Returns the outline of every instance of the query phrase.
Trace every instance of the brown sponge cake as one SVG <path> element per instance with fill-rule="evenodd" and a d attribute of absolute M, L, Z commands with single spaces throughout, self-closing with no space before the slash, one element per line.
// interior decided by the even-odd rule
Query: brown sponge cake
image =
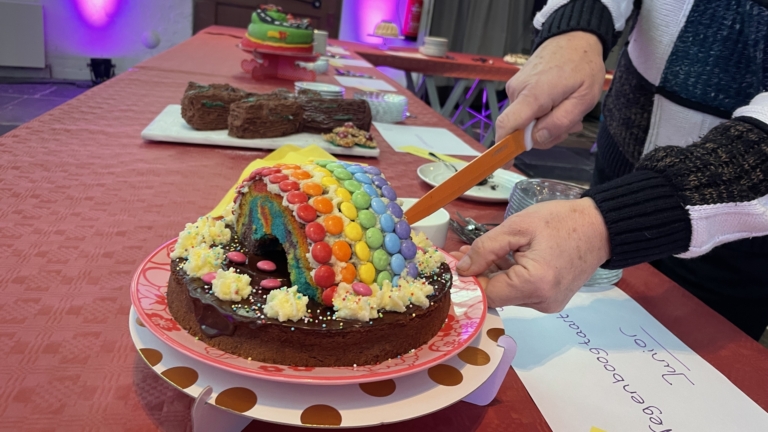
<path fill-rule="evenodd" d="M 300 131 L 304 111 L 300 103 L 295 100 L 276 97 L 254 97 L 232 104 L 229 114 L 228 123 L 229 135 L 238 138 L 268 138 L 286 136 Z"/>
<path fill-rule="evenodd" d="M 334 128 L 340 127 L 349 122 L 359 129 L 366 131 L 370 131 L 372 119 L 370 107 L 365 100 L 347 99 L 310 98 L 300 99 L 304 112 L 304 119 L 302 127 L 302 132 L 315 133 L 330 133 Z"/>

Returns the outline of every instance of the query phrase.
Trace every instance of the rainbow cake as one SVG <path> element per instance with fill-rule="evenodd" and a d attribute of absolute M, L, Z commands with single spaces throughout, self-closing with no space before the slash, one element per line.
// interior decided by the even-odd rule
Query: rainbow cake
<path fill-rule="evenodd" d="M 183 328 L 209 345 L 238 356 L 263 362 L 293 366 L 346 366 L 376 364 L 408 352 L 430 341 L 445 323 L 450 307 L 451 272 L 443 256 L 424 236 L 414 234 L 405 218 L 395 191 L 378 168 L 332 161 L 318 161 L 301 165 L 278 165 L 256 169 L 236 189 L 236 197 L 221 219 L 202 217 L 182 230 L 172 253 L 171 275 L 167 295 L 170 312 Z"/>
<path fill-rule="evenodd" d="M 262 50 L 301 54 L 312 54 L 313 50 L 314 31 L 308 19 L 298 19 L 289 14 L 284 13 L 282 9 L 273 5 L 263 5 L 253 13 L 246 33 L 241 42 L 242 49 L 251 50 Z"/>

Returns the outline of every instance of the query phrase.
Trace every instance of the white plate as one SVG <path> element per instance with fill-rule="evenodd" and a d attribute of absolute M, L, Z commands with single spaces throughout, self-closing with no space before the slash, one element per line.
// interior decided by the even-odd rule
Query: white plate
<path fill-rule="evenodd" d="M 223 146 L 273 150 L 290 143 L 299 147 L 305 147 L 314 144 L 332 154 L 350 156 L 372 157 L 377 158 L 380 152 L 378 148 L 369 149 L 356 146 L 351 148 L 338 147 L 326 142 L 319 134 L 301 133 L 282 137 L 258 139 L 242 139 L 229 136 L 227 130 L 201 131 L 195 130 L 188 125 L 181 116 L 181 105 L 169 105 L 142 131 L 141 136 L 144 140 L 153 141 Z"/>
<path fill-rule="evenodd" d="M 301 88 L 308 89 L 326 93 L 344 93 L 345 89 L 342 87 L 329 84 L 314 82 L 295 82 L 295 88 Z"/>
<path fill-rule="evenodd" d="M 487 184 L 483 186 L 475 186 L 470 189 L 460 197 L 470 200 L 485 202 L 507 202 L 510 194 L 515 183 L 527 178 L 523 176 L 506 170 L 500 170 L 494 172 L 492 180 Z M 417 171 L 420 178 L 427 183 L 434 187 L 445 181 L 455 173 L 442 163 L 438 162 L 434 162 L 420 166 Z M 464 162 L 451 163 L 458 169 L 462 168 L 468 163 Z"/>

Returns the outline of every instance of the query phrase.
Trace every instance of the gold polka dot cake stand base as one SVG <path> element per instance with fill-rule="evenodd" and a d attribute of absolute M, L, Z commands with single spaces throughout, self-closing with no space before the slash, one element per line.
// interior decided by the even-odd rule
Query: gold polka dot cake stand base
<path fill-rule="evenodd" d="M 516 344 L 511 337 L 504 335 L 503 324 L 495 310 L 489 310 L 482 330 L 472 342 L 457 355 L 426 370 L 388 380 L 355 384 L 328 386 L 316 386 L 278 382 L 249 377 L 212 366 L 183 354 L 166 344 L 144 327 L 132 307 L 129 323 L 131 336 L 140 354 L 150 367 L 164 379 L 187 394 L 197 399 L 193 407 L 192 417 L 195 431 L 211 430 L 213 424 L 218 431 L 240 431 L 252 419 L 293 426 L 350 428 L 401 422 L 437 411 L 461 400 L 484 406 L 493 400 L 510 366 L 516 352 Z"/>

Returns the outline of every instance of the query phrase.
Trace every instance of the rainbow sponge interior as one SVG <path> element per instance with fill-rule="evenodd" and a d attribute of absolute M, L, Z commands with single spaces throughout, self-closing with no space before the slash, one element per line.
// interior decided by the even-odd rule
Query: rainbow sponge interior
<path fill-rule="evenodd" d="M 323 291 L 343 282 L 349 284 L 383 285 L 386 280 L 396 286 L 401 277 L 416 278 L 421 270 L 415 260 L 419 248 L 411 237 L 412 233 L 394 190 L 378 168 L 333 161 L 317 161 L 302 165 L 280 164 L 255 170 L 237 188 L 233 211 L 236 232 L 247 249 L 254 252 L 260 249 L 282 247 L 286 255 L 292 284 L 298 287 L 299 292 L 321 303 Z"/>

